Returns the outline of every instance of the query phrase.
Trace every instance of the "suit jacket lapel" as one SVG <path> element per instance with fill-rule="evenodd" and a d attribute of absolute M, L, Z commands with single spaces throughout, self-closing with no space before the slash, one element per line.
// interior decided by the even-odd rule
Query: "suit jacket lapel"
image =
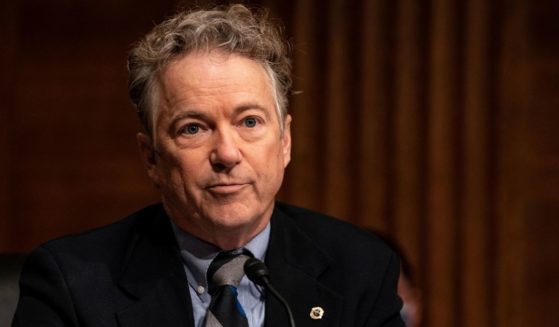
<path fill-rule="evenodd" d="M 284 296 L 291 307 L 297 326 L 339 326 L 340 320 L 342 297 L 319 282 L 319 278 L 329 268 L 331 260 L 330 256 L 319 248 L 313 242 L 304 232 L 300 230 L 293 220 L 276 208 L 273 215 L 270 241 L 266 258 L 266 262 L 270 270 L 270 277 L 272 285 Z M 281 303 L 268 294 L 266 301 L 266 327 L 282 327 L 289 326 L 287 316 Z M 324 311 L 324 316 L 320 319 L 311 319 L 310 312 L 313 307 L 321 307 Z"/>
<path fill-rule="evenodd" d="M 188 291 L 186 278 L 176 243 L 169 220 L 164 211 L 160 210 L 159 214 L 138 224 L 134 238 L 130 243 L 127 256 L 119 283 L 122 289 L 135 300 L 132 305 L 117 313 L 118 321 L 121 327 L 174 326 L 194 326 L 191 301 Z"/>
<path fill-rule="evenodd" d="M 189 294 L 186 278 L 169 219 L 161 209 L 159 214 L 138 224 L 130 244 L 119 283 L 121 287 L 133 300 L 131 305 L 116 314 L 120 326 L 125 327 L 172 326 L 193 327 L 194 323 L 191 300 Z M 331 257 L 319 248 L 295 223 L 289 216 L 276 209 L 272 218 L 272 226 L 269 246 L 267 251 L 266 262 L 270 270 L 271 282 L 290 304 L 298 327 L 313 326 L 340 326 L 341 305 L 343 300 L 341 296 L 321 283 L 319 278 L 330 268 Z M 265 327 L 288 327 L 287 315 L 281 303 L 269 294 L 266 300 Z M 324 311 L 324 316 L 318 320 L 311 319 L 310 312 L 312 307 L 321 307 Z"/>

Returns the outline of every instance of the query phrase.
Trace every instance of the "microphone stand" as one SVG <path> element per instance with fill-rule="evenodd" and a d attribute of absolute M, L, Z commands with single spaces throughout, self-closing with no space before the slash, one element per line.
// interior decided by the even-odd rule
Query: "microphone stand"
<path fill-rule="evenodd" d="M 250 280 L 268 290 L 278 299 L 285 309 L 287 313 L 290 323 L 290 327 L 296 327 L 292 312 L 288 303 L 271 284 L 269 278 L 269 271 L 267 267 L 264 263 L 259 260 L 254 258 L 251 258 L 246 261 L 244 265 L 244 269 L 245 273 Z"/>

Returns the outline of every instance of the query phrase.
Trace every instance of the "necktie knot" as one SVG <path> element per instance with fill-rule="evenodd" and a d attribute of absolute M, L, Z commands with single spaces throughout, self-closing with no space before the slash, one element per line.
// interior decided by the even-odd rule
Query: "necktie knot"
<path fill-rule="evenodd" d="M 210 288 L 226 285 L 231 285 L 237 287 L 244 275 L 244 263 L 251 257 L 244 251 L 241 252 L 237 251 L 233 252 L 221 252 L 211 263 L 207 273 L 208 281 Z"/>

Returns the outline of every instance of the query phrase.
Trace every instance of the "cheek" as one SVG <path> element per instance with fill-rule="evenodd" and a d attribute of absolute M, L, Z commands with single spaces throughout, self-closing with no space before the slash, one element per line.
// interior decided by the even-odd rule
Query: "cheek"
<path fill-rule="evenodd" d="M 173 154 L 167 154 L 161 165 L 161 170 L 164 177 L 166 179 L 173 184 L 181 183 L 186 183 L 190 180 L 194 179 L 196 174 L 202 171 L 203 166 L 195 155 L 187 153 L 177 153 Z"/>
<path fill-rule="evenodd" d="M 166 198 L 174 202 L 184 203 L 190 201 L 195 201 L 194 199 L 198 198 L 199 188 L 197 185 L 202 184 L 198 182 L 203 178 L 201 173 L 202 169 L 194 167 L 190 161 L 178 160 L 173 160 L 173 162 L 169 162 L 165 172 L 164 180 L 162 181 L 161 190 Z"/>
<path fill-rule="evenodd" d="M 194 154 L 190 155 L 188 154 L 184 154 L 176 159 L 176 164 L 174 173 L 181 176 L 185 183 L 193 181 L 199 178 L 204 175 L 207 170 L 209 166 L 209 162 L 203 158 Z"/>
<path fill-rule="evenodd" d="M 284 155 L 281 147 L 277 143 L 273 143 L 275 144 L 270 145 L 263 149 L 259 149 L 257 153 L 259 156 L 259 167 L 261 171 L 265 171 L 268 179 L 274 180 L 282 178 L 285 165 Z"/>

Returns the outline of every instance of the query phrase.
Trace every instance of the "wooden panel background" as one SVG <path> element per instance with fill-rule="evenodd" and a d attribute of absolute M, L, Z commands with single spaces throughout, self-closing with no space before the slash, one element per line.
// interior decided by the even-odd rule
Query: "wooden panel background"
<path fill-rule="evenodd" d="M 425 326 L 552 326 L 555 321 L 553 313 L 559 303 L 559 262 L 557 240 L 559 226 L 559 3 L 551 0 L 423 0 L 282 0 L 249 1 L 266 6 L 282 21 L 293 44 L 296 95 L 292 97 L 294 152 L 281 195 L 283 200 L 326 212 L 366 228 L 373 228 L 393 236 L 407 252 L 423 292 Z M 0 71 L 0 252 L 28 251 L 45 240 L 109 223 L 144 205 L 158 200 L 141 168 L 133 137 L 139 126 L 126 96 L 125 58 L 128 46 L 174 9 L 178 1 L 112 1 L 2 1 L 0 5 Z"/>

